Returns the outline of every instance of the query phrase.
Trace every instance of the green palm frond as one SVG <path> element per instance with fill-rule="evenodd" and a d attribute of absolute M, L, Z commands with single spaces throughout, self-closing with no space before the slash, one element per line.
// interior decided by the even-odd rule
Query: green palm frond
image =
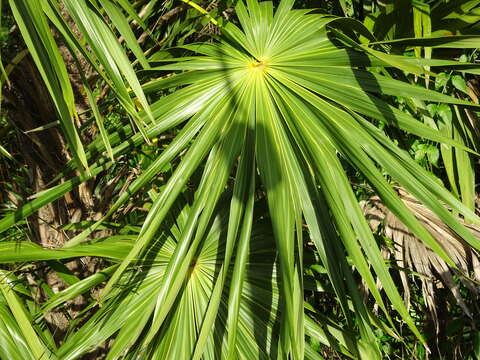
<path fill-rule="evenodd" d="M 145 337 L 141 335 L 148 331 L 150 320 L 150 312 L 154 309 L 159 291 L 159 284 L 164 280 L 169 262 L 179 245 L 178 241 L 182 235 L 185 224 L 175 225 L 170 229 L 174 237 L 161 236 L 154 241 L 149 251 L 150 265 L 144 264 L 141 272 L 133 269 L 124 273 L 118 284 L 131 284 L 124 287 L 115 287 L 99 311 L 58 350 L 62 359 L 73 359 L 78 352 L 84 352 L 94 348 L 116 332 L 120 330 L 108 358 L 117 358 L 130 346 L 129 359 L 138 356 L 149 358 L 189 358 L 195 349 L 199 332 L 214 291 L 215 281 L 218 281 L 226 257 L 226 225 L 225 218 L 217 216 L 201 243 L 192 263 L 187 270 L 188 276 L 182 280 L 178 296 L 173 297 L 173 303 L 162 328 L 149 345 L 145 343 Z M 278 294 L 276 257 L 272 239 L 265 224 L 260 224 L 250 241 L 242 294 L 238 311 L 237 338 L 235 353 L 241 358 L 274 358 L 276 353 L 275 340 L 278 336 L 274 326 L 278 321 Z M 215 322 L 209 330 L 203 353 L 204 358 L 217 358 L 227 352 L 225 331 L 228 314 L 228 286 L 222 291 Z M 233 267 L 230 267 L 226 275 L 227 284 L 231 282 Z M 192 209 L 184 209 L 184 221 L 188 221 L 188 216 Z"/>
<path fill-rule="evenodd" d="M 218 42 L 182 46 L 189 56 L 164 60 L 152 56 L 150 67 L 111 1 L 100 2 L 148 74 L 169 72 L 168 76 L 141 85 L 130 63 L 93 2 L 65 0 L 65 4 L 92 50 L 80 46 L 86 57 L 103 65 L 97 69 L 114 89 L 118 100 L 136 122 L 141 135 L 125 127 L 126 142 L 117 134 L 103 134 L 89 146 L 85 159 L 92 159 L 91 171 L 42 193 L 28 205 L 0 221 L 0 231 L 110 166 L 113 158 L 175 127 L 183 127 L 171 142 L 117 199 L 102 219 L 68 242 L 62 250 L 25 249 L 31 260 L 38 256 L 78 256 L 84 242 L 103 222 L 156 177 L 166 165 L 180 159 L 161 191 L 151 195 L 153 202 L 139 232 L 113 257 L 97 249 L 97 255 L 119 263 L 105 274 L 85 282 L 85 289 L 110 277 L 101 294 L 96 313 L 52 351 L 61 359 L 76 359 L 115 336 L 107 358 L 212 359 L 250 359 L 257 358 L 300 359 L 317 356 L 303 339 L 321 332 L 304 312 L 304 243 L 314 244 L 350 329 L 360 336 L 341 343 L 347 354 L 365 359 L 380 359 L 382 355 L 372 327 L 377 326 L 358 289 L 357 276 L 362 278 L 382 312 L 386 327 L 393 327 L 392 308 L 420 340 L 424 341 L 402 299 L 357 200 L 344 167 L 346 163 L 361 173 L 392 213 L 447 264 L 455 266 L 453 259 L 401 201 L 390 182 L 401 185 L 463 240 L 479 250 L 480 243 L 443 204 L 472 221 L 479 221 L 475 214 L 435 180 L 377 126 L 378 122 L 467 152 L 472 150 L 389 104 L 384 97 L 397 95 L 428 101 L 467 106 L 471 103 L 394 79 L 383 69 L 395 67 L 421 74 L 431 62 L 386 54 L 379 47 L 358 44 L 353 33 L 345 30 L 341 19 L 307 10 L 292 10 L 293 1 L 283 0 L 275 11 L 272 2 L 240 1 L 235 9 L 240 24 L 227 23 Z M 189 205 L 179 207 L 189 182 L 196 183 L 200 173 L 201 177 Z M 74 40 L 54 13 L 53 6 L 45 10 L 73 47 Z M 162 90 L 173 90 L 149 106 L 145 95 Z M 142 103 L 143 111 L 136 111 L 124 80 Z M 357 23 L 351 26 L 364 34 L 366 29 Z M 334 329 L 340 338 L 348 333 Z M 33 349 L 38 352 L 41 346 L 35 342 Z M 54 299 L 68 299 L 68 293 Z M 108 155 L 97 156 L 106 148 Z M 376 287 L 378 278 L 384 290 Z M 75 169 L 70 163 L 65 172 Z"/>
<path fill-rule="evenodd" d="M 329 38 L 327 25 L 335 19 L 301 10 L 291 10 L 289 2 L 282 2 L 274 14 L 272 4 L 250 1 L 247 8 L 240 3 L 236 8 L 243 31 L 230 23 L 223 29 L 227 39 L 217 44 L 204 44 L 186 47 L 200 55 L 155 68 L 159 70 L 184 70 L 196 82 L 171 97 L 189 93 L 189 103 L 198 105 L 198 109 L 189 122 L 203 121 L 203 127 L 162 193 L 155 201 L 139 235 L 136 245 L 109 282 L 106 294 L 135 256 L 150 243 L 183 185 L 207 156 L 220 165 L 207 165 L 195 203 L 200 211 L 192 220 L 192 230 L 204 222 L 198 215 L 209 217 L 206 210 L 214 206 L 232 168 L 233 161 L 247 145 L 249 136 L 255 137 L 255 160 L 265 189 L 279 256 L 279 270 L 282 277 L 283 313 L 280 340 L 283 352 L 299 358 L 303 355 L 302 328 L 303 309 L 301 295 L 301 256 L 295 255 L 301 252 L 302 233 L 301 226 L 304 219 L 324 263 L 328 263 L 333 251 L 321 222 L 317 203 L 326 201 L 346 249 L 377 300 L 388 316 L 388 312 L 376 287 L 367 260 L 384 285 L 385 292 L 394 306 L 414 332 L 420 336 L 408 314 L 384 263 L 380 258 L 380 252 L 357 203 L 337 155 L 339 153 L 366 176 L 382 197 L 410 228 L 443 258 L 451 262 L 445 252 L 408 211 L 378 170 L 376 164 L 382 166 L 393 178 L 416 194 L 449 225 L 476 247 L 478 242 L 434 198 L 441 198 L 461 213 L 473 215 L 447 191 L 430 179 L 408 156 L 361 116 L 395 124 L 420 136 L 452 143 L 437 132 L 395 109 L 379 98 L 374 93 L 392 94 L 405 91 L 421 99 L 457 103 L 462 101 L 361 70 L 366 61 L 373 62 L 371 55 L 339 47 Z M 157 303 L 151 329 L 147 335 L 148 340 L 159 330 L 169 310 L 165 303 L 179 287 L 174 284 L 186 275 L 188 266 L 186 260 L 197 235 L 185 233 L 185 244 L 176 251 L 167 271 Z M 331 275 L 340 295 L 345 286 Z M 175 108 L 175 102 L 166 97 L 157 103 L 168 102 Z M 203 186 L 210 189 L 206 197 Z M 203 101 L 206 91 L 210 97 Z"/>
<path fill-rule="evenodd" d="M 9 1 L 10 6 L 13 14 L 28 48 L 36 64 L 54 103 L 64 133 L 70 147 L 71 152 L 77 162 L 79 169 L 88 169 L 88 165 L 83 146 L 77 131 L 74 120 L 78 115 L 76 110 L 73 90 L 68 75 L 67 70 L 49 27 L 46 17 L 42 10 L 40 2 L 22 1 Z"/>

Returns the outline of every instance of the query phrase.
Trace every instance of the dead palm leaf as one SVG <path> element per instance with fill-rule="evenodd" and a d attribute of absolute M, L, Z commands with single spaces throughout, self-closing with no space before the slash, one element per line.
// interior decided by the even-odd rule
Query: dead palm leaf
<path fill-rule="evenodd" d="M 398 187 L 397 192 L 402 200 L 420 222 L 438 242 L 454 261 L 457 267 L 456 269 L 450 266 L 418 238 L 386 207 L 378 196 L 373 196 L 360 203 L 373 231 L 382 231 L 385 236 L 393 241 L 393 247 L 383 252 L 387 258 L 393 258 L 398 268 L 404 291 L 404 298 L 406 305 L 410 308 L 410 289 L 408 279 L 408 274 L 416 273 L 420 279 L 424 301 L 434 323 L 437 333 L 440 331 L 437 311 L 438 307 L 437 300 L 439 289 L 444 288 L 451 292 L 457 303 L 468 317 L 472 319 L 472 311 L 467 306 L 465 300 L 460 291 L 460 284 L 464 285 L 473 296 L 478 296 L 480 289 L 480 262 L 477 253 L 434 214 L 417 200 L 403 189 Z M 480 239 L 480 227 L 465 223 L 464 219 L 459 219 L 475 236 Z"/>

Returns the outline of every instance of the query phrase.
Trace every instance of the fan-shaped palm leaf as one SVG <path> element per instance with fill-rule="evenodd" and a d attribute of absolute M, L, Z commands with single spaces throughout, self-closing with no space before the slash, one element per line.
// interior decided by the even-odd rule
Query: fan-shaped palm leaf
<path fill-rule="evenodd" d="M 379 95 L 404 95 L 424 100 L 469 105 L 463 101 L 370 72 L 365 68 L 399 66 L 422 74 L 428 63 L 389 55 L 367 46 L 359 47 L 352 37 L 333 27 L 338 19 L 304 10 L 292 10 L 293 1 L 283 0 L 275 12 L 272 3 L 249 0 L 246 7 L 241 1 L 236 9 L 240 25 L 226 24 L 220 42 L 184 46 L 185 50 L 198 55 L 169 60 L 147 71 L 172 71 L 177 73 L 142 86 L 145 92 L 175 88 L 173 93 L 163 97 L 140 114 L 131 114 L 145 121 L 143 136 L 150 137 L 184 123 L 183 128 L 166 149 L 114 204 L 104 219 L 66 244 L 66 248 L 75 247 L 89 236 L 97 226 L 144 186 L 182 150 L 187 150 L 162 191 L 158 194 L 132 247 L 115 270 L 102 293 L 102 306 L 89 322 L 68 338 L 57 352 L 62 359 L 75 358 L 119 332 L 109 355 L 112 359 L 130 350 L 128 358 L 146 354 L 154 358 L 215 358 L 220 351 L 226 358 L 269 357 L 303 359 L 305 353 L 303 295 L 303 244 L 307 236 L 315 244 L 349 324 L 358 326 L 361 338 L 351 353 L 369 359 L 380 358 L 380 350 L 374 339 L 368 311 L 362 301 L 345 255 L 347 253 L 390 323 L 389 306 L 375 284 L 375 277 L 381 280 L 385 294 L 394 308 L 417 336 L 421 337 L 403 302 L 383 260 L 378 246 L 352 190 L 342 162 L 346 161 L 364 175 L 390 210 L 420 239 L 450 265 L 455 263 L 399 198 L 379 168 L 404 187 L 469 244 L 479 249 L 479 241 L 442 204 L 474 220 L 476 216 L 430 176 L 373 124 L 380 121 L 422 137 L 452 145 L 462 146 L 388 104 Z M 164 235 L 167 220 L 186 185 L 196 172 L 203 173 L 191 207 L 179 217 L 181 224 L 168 241 Z M 67 6 L 76 20 L 91 37 L 106 29 L 95 10 L 83 3 L 67 0 Z M 1 220 L 1 231 L 42 204 L 89 177 L 85 175 L 39 196 L 37 203 Z M 259 237 L 255 212 L 255 198 L 264 196 L 268 206 L 268 222 L 273 230 L 274 247 L 267 236 Z M 257 250 L 266 248 L 276 256 L 274 270 L 267 276 L 250 261 Z M 113 157 L 142 142 L 142 135 L 132 135 L 129 142 L 121 143 L 117 134 L 110 136 Z M 219 203 L 230 203 L 224 236 L 208 234 L 216 226 Z M 139 262 L 149 260 L 158 241 L 163 261 L 132 277 Z M 107 43 L 118 53 L 110 35 L 88 38 L 100 59 L 102 47 Z M 138 85 L 123 57 L 102 64 L 111 64 L 113 72 L 119 65 L 130 84 Z M 117 71 L 117 85 L 127 109 L 130 104 Z M 129 286 L 136 283 L 137 289 L 124 293 L 115 286 L 125 282 Z M 90 168 L 97 174 L 109 158 L 101 158 Z M 105 147 L 98 141 L 91 145 L 91 156 Z M 234 190 L 226 193 L 233 172 Z M 265 326 L 261 334 L 255 333 L 255 326 Z M 353 304 L 354 314 L 349 310 L 349 300 Z M 142 99 L 137 85 L 134 92 Z M 84 20 L 87 12 L 93 19 Z"/>
<path fill-rule="evenodd" d="M 197 207 L 191 226 L 169 264 L 156 305 L 151 329 L 147 335 L 147 342 L 157 333 L 169 311 L 169 298 L 173 298 L 188 270 L 188 255 L 195 248 L 197 235 L 192 232 L 197 226 L 201 230 L 224 186 L 236 157 L 254 146 L 256 163 L 266 192 L 280 259 L 279 268 L 282 278 L 283 312 L 280 342 L 284 352 L 300 358 L 303 352 L 302 339 L 301 259 L 298 255 L 301 242 L 301 225 L 304 217 L 324 263 L 328 265 L 334 283 L 341 294 L 344 287 L 332 270 L 339 267 L 329 263 L 332 249 L 325 237 L 324 219 L 320 220 L 318 201 L 327 202 L 346 248 L 382 308 L 386 310 L 363 255 L 362 250 L 384 284 L 385 291 L 395 307 L 419 337 L 381 258 L 379 250 L 357 203 L 337 155 L 337 151 L 363 172 L 396 214 L 446 261 L 451 261 L 443 250 L 408 211 L 378 171 L 375 162 L 385 168 L 397 180 L 414 193 L 469 242 L 477 247 L 477 240 L 456 221 L 434 198 L 441 198 L 462 213 L 472 214 L 439 185 L 435 183 L 405 154 L 358 114 L 384 121 L 429 138 L 449 141 L 386 103 L 372 93 L 396 93 L 405 91 L 419 98 L 454 103 L 458 100 L 353 68 L 373 63 L 385 64 L 370 55 L 339 48 L 329 39 L 326 26 L 334 19 L 300 10 L 290 10 L 291 3 L 282 2 L 274 15 L 272 4 L 250 1 L 246 9 L 241 3 L 236 9 L 244 31 L 229 23 L 224 30 L 227 40 L 217 44 L 206 44 L 186 47 L 202 55 L 161 66 L 156 70 L 184 70 L 195 83 L 170 96 L 175 99 L 184 94 L 199 107 L 190 122 L 203 122 L 203 126 L 185 157 L 154 204 L 143 226 L 136 245 L 107 285 L 106 293 L 131 261 L 154 237 L 175 198 L 193 172 L 210 151 L 209 161 L 195 202 Z M 170 102 L 174 107 L 179 106 L 167 96 L 157 104 Z M 210 97 L 203 101 L 205 92 L 210 92 Z M 315 185 L 319 185 L 322 195 L 318 194 Z"/>

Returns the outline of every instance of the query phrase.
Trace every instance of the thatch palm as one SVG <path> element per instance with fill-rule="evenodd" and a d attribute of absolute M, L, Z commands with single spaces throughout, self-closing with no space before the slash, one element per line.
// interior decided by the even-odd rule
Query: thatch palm
<path fill-rule="evenodd" d="M 97 68 L 113 85 L 119 100 L 142 131 L 122 142 L 117 134 L 105 135 L 89 147 L 90 152 L 77 154 L 78 167 L 106 148 L 107 154 L 100 156 L 81 177 L 44 192 L 31 204 L 0 221 L 0 231 L 97 173 L 117 155 L 184 122 L 182 129 L 167 148 L 115 203 L 106 216 L 56 252 L 35 250 L 42 254 L 34 257 L 5 242 L 5 252 L 17 261 L 76 255 L 81 243 L 109 216 L 150 181 L 185 148 L 185 155 L 160 193 L 153 195 L 153 204 L 137 236 L 115 258 L 120 264 L 84 287 L 83 292 L 111 275 L 101 295 L 102 308 L 84 325 L 66 339 L 59 349 L 40 340 L 28 344 L 41 354 L 43 346 L 60 359 L 75 359 L 119 331 L 108 357 L 145 358 L 301 358 L 317 356 L 304 342 L 306 324 L 311 337 L 315 324 L 304 316 L 303 277 L 303 247 L 308 238 L 314 243 L 349 325 L 358 327 L 361 340 L 344 344 L 353 357 L 380 358 L 380 350 L 373 336 L 371 315 L 362 301 L 345 255 L 348 255 L 390 324 L 389 307 L 376 285 L 377 276 L 391 304 L 418 337 L 422 338 L 406 309 L 351 188 L 341 161 L 345 161 L 362 173 L 393 213 L 447 263 L 453 264 L 446 252 L 416 219 L 387 182 L 379 167 L 428 207 L 459 236 L 478 249 L 479 243 L 438 200 L 473 220 L 477 218 L 371 122 L 377 120 L 425 138 L 453 145 L 459 145 L 384 101 L 375 94 L 398 95 L 431 101 L 466 104 L 462 101 L 368 71 L 366 67 L 397 67 L 421 74 L 429 63 L 390 55 L 357 43 L 351 31 L 341 32 L 342 20 L 304 10 L 292 10 L 292 1 L 282 1 L 275 13 L 271 2 L 248 1 L 247 9 L 241 2 L 236 9 L 241 28 L 230 23 L 223 27 L 220 42 L 184 46 L 185 50 L 199 55 L 170 60 L 147 71 L 175 71 L 173 75 L 144 84 L 141 89 L 127 64 L 113 57 L 119 52 L 109 36 L 94 36 L 108 30 L 99 14 L 82 1 L 66 1 L 66 6 L 91 45 L 92 53 L 82 48 L 87 58 L 97 56 L 104 69 Z M 203 173 L 188 210 L 181 196 L 189 179 L 199 170 Z M 116 69 L 120 68 L 146 110 L 137 113 Z M 173 88 L 178 89 L 149 106 L 143 94 Z M 5 285 L 3 294 L 14 315 L 15 298 L 9 301 Z M 116 52 L 108 58 L 100 56 L 101 51 L 114 47 Z M 12 336 L 29 337 L 29 333 L 10 328 Z M 266 198 L 268 211 L 254 214 Z M 367 34 L 357 23 L 346 23 L 351 28 Z M 28 24 L 29 11 L 16 15 Z M 27 355 L 15 353 L 12 347 L 11 359 Z M 39 30 L 24 27 L 25 35 Z M 108 241 L 90 246 L 112 246 Z M 270 244 L 270 225 L 275 245 Z M 92 250 L 89 255 L 105 256 Z M 72 36 L 63 27 L 63 36 Z M 118 283 L 128 289 L 118 290 Z"/>

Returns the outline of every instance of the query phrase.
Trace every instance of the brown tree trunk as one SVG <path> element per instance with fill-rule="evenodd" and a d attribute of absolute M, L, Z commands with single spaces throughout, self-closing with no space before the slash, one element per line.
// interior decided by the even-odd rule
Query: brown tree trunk
<path fill-rule="evenodd" d="M 27 131 L 40 127 L 57 120 L 56 114 L 47 90 L 33 62 L 30 57 L 26 57 L 10 75 L 10 86 L 5 93 L 7 115 L 12 125 L 17 128 L 18 153 L 16 157 L 22 165 L 26 167 L 30 176 L 29 185 L 34 193 L 44 190 L 47 183 L 53 179 L 68 159 L 65 143 L 58 129 L 54 127 L 37 132 L 25 133 Z M 65 224 L 75 204 L 73 200 L 73 196 L 70 194 L 64 198 L 51 203 L 39 210 L 30 220 L 34 235 L 34 240 L 45 247 L 52 248 L 61 246 L 66 240 L 66 234 L 58 230 L 61 225 Z"/>

